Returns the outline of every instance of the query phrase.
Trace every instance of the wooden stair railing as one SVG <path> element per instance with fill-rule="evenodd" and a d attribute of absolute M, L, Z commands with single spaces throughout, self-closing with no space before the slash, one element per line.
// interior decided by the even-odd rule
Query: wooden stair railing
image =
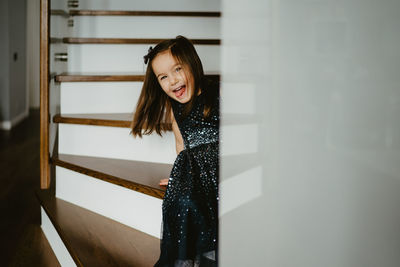
<path fill-rule="evenodd" d="M 50 157 L 49 152 L 49 125 L 50 121 L 49 114 L 49 65 L 49 47 L 50 33 L 49 28 L 50 22 L 50 18 L 49 14 L 50 10 L 50 0 L 41 0 L 40 5 L 40 178 L 41 189 L 49 188 L 50 182 L 50 165 L 49 161 Z"/>

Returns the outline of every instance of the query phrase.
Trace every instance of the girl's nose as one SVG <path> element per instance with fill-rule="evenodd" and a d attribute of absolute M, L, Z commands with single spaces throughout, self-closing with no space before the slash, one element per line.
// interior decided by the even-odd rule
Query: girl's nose
<path fill-rule="evenodd" d="M 174 85 L 178 82 L 178 78 L 176 74 L 174 75 L 172 75 L 170 80 L 170 84 L 173 85 Z"/>

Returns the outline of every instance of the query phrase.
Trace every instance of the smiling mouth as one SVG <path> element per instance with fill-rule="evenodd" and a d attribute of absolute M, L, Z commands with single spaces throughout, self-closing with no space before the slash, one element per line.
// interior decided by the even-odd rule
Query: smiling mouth
<path fill-rule="evenodd" d="M 174 93 L 177 98 L 183 97 L 181 96 L 185 93 L 186 89 L 186 86 L 184 85 L 182 86 L 181 86 L 173 90 Z"/>

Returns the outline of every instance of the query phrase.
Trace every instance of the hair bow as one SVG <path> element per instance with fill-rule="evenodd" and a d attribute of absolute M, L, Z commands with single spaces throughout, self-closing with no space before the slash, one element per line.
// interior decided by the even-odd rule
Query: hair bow
<path fill-rule="evenodd" d="M 148 52 L 144 57 L 144 62 L 146 65 L 149 61 L 151 56 L 151 51 L 152 53 L 153 49 L 151 45 L 148 50 Z"/>

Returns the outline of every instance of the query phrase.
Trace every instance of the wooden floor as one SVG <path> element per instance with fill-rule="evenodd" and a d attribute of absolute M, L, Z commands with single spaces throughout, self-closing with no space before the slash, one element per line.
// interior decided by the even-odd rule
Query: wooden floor
<path fill-rule="evenodd" d="M 0 212 L 1 216 L 0 223 L 0 266 L 60 266 L 48 243 L 40 227 L 40 207 L 34 191 L 40 187 L 39 172 L 39 110 L 31 110 L 29 118 L 20 123 L 10 131 L 6 131 L 0 130 Z"/>

